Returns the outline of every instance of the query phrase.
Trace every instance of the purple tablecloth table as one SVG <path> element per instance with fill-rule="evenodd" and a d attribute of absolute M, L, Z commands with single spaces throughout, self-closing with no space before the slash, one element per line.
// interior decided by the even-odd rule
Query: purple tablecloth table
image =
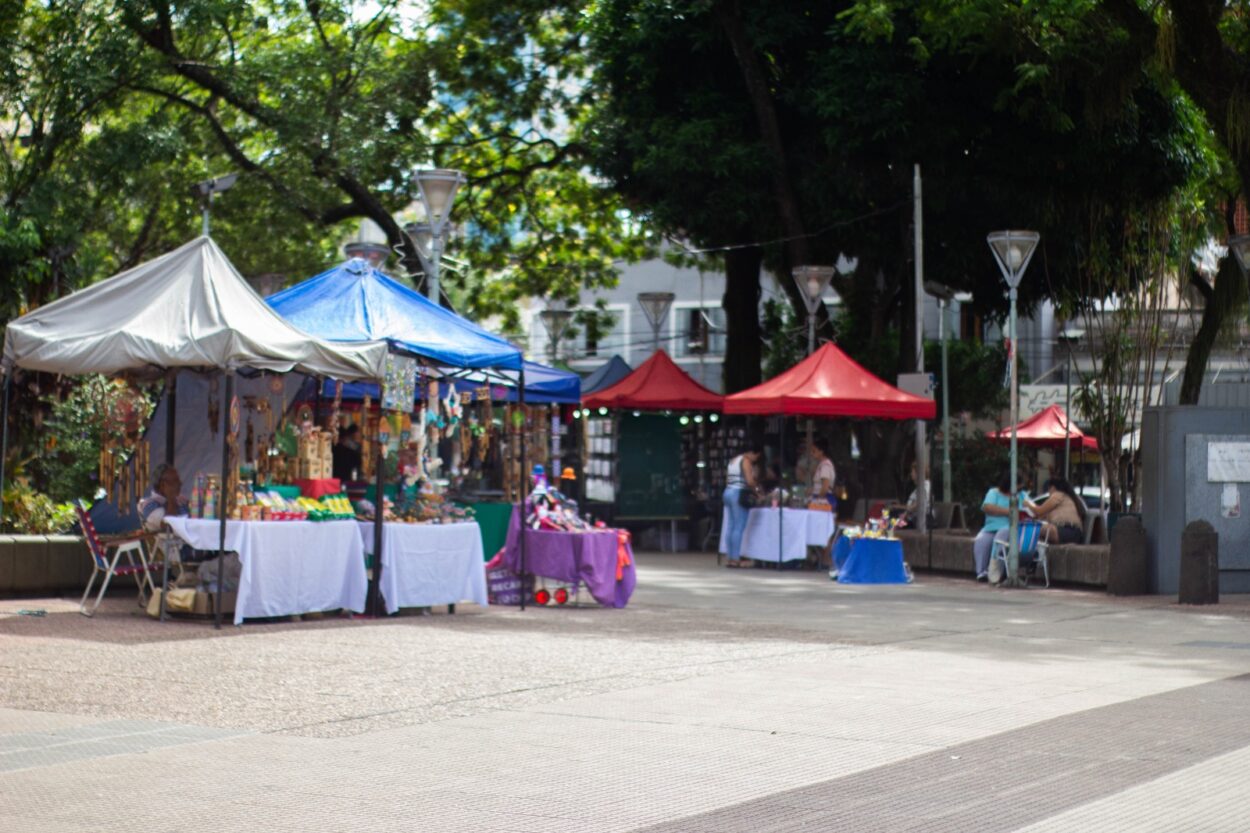
<path fill-rule="evenodd" d="M 594 599 L 602 605 L 623 608 L 628 602 L 637 583 L 632 548 L 629 552 L 630 563 L 623 568 L 621 580 L 617 580 L 618 538 L 616 530 L 584 533 L 525 530 L 524 570 L 521 564 L 520 538 L 521 530 L 519 512 L 514 509 L 509 527 L 503 560 L 504 566 L 515 573 L 539 576 L 571 584 L 583 582 Z"/>

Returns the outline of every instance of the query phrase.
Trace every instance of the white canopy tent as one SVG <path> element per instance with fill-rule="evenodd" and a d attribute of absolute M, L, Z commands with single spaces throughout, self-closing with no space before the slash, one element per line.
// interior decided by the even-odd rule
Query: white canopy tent
<path fill-rule="evenodd" d="M 213 240 L 204 235 L 167 254 L 85 288 L 7 323 L 0 371 L 3 375 L 3 435 L 0 439 L 0 491 L 3 487 L 9 390 L 13 372 L 16 368 L 62 374 L 112 374 L 130 371 L 169 371 L 182 368 L 221 372 L 225 379 L 219 408 L 223 483 L 228 461 L 227 424 L 236 371 L 297 372 L 346 380 L 382 381 L 389 347 L 384 341 L 331 343 L 299 330 L 271 308 L 240 275 Z M 175 375 L 170 372 L 166 390 L 168 424 L 164 433 L 167 459 L 174 453 Z M 224 551 L 226 520 L 222 512 L 220 551 Z M 135 472 L 138 482 L 145 482 L 150 472 Z"/>
<path fill-rule="evenodd" d="M 173 251 L 37 309 L 7 324 L 2 365 L 6 376 L 14 367 L 61 374 L 115 373 L 146 368 L 254 369 L 280 372 L 295 371 L 347 380 L 383 378 L 388 347 L 385 342 L 330 343 L 306 334 L 274 311 L 247 283 L 212 239 L 202 236 Z"/>

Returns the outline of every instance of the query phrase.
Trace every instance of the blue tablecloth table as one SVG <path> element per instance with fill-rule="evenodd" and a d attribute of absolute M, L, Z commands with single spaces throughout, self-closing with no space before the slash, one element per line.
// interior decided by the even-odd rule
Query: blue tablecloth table
<path fill-rule="evenodd" d="M 904 565 L 902 545 L 901 541 L 888 539 L 842 536 L 838 538 L 834 550 L 834 559 L 838 572 L 838 584 L 889 584 L 908 583 L 909 579 Z"/>

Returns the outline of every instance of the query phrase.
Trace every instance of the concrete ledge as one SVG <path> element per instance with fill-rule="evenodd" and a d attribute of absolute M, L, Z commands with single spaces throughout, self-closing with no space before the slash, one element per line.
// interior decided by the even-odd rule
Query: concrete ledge
<path fill-rule="evenodd" d="M 935 531 L 931 536 L 911 531 L 902 531 L 897 534 L 903 544 L 905 561 L 914 569 L 951 573 L 974 575 L 972 547 L 973 537 L 972 532 L 956 531 Z M 1106 586 L 1109 573 L 1110 545 L 1053 545 L 1047 550 L 1051 581 L 1100 587 Z"/>
<path fill-rule="evenodd" d="M 85 586 L 92 569 L 90 557 L 84 541 L 81 537 L 64 535 L 45 536 L 21 535 L 0 535 L 0 596 L 18 596 L 39 593 L 65 593 L 80 592 Z"/>

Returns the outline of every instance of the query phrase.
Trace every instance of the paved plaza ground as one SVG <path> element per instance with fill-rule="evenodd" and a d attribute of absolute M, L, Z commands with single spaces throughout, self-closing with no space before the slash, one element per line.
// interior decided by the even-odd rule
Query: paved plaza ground
<path fill-rule="evenodd" d="M 1116 600 L 1095 592 L 1055 589 L 999 590 L 965 580 L 921 575 L 911 587 L 840 587 L 816 573 L 717 569 L 712 555 L 639 555 L 638 590 L 628 609 L 459 609 L 457 614 L 250 624 L 217 632 L 203 622 L 158 623 L 141 616 L 130 597 L 109 598 L 94 621 L 77 615 L 74 600 L 0 600 L 0 831 L 476 831 L 1030 831 L 1246 831 L 1250 822 L 1250 600 L 1234 598 L 1214 608 L 1181 608 L 1163 598 Z M 46 609 L 42 618 L 15 615 L 28 608 Z"/>

